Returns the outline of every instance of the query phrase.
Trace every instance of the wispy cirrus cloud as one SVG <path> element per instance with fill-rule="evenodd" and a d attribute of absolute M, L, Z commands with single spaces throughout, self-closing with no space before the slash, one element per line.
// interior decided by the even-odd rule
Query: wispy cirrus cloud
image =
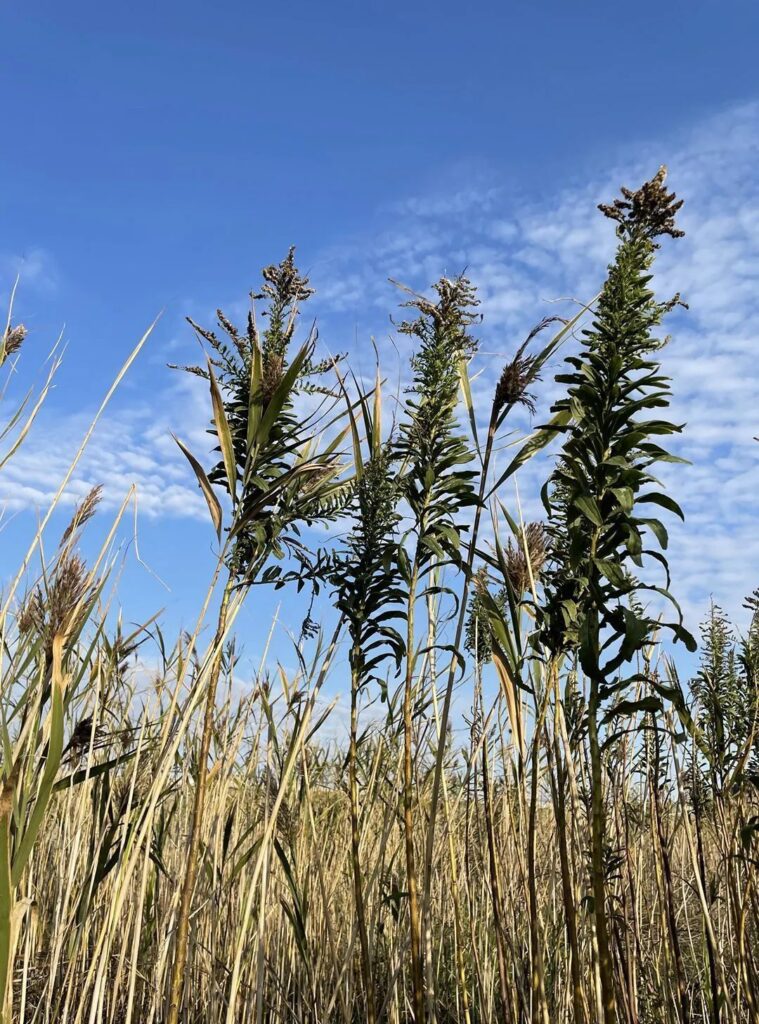
<path fill-rule="evenodd" d="M 204 396 L 193 380 L 181 378 L 154 400 L 119 407 L 105 414 L 80 458 L 74 475 L 62 499 L 63 506 L 71 506 L 96 485 L 103 486 L 103 506 L 107 509 L 119 506 L 130 488 L 135 486 L 139 510 L 146 518 L 176 517 L 207 518 L 205 504 L 171 435 L 180 422 L 186 431 L 185 436 L 203 454 L 208 448 L 209 442 L 204 430 L 206 411 L 203 405 Z M 43 412 L 22 444 L 0 472 L 0 505 L 6 513 L 29 509 L 39 513 L 48 507 L 78 450 L 93 418 L 94 410 L 62 415 L 52 406 L 47 414 Z"/>
<path fill-rule="evenodd" d="M 742 597 L 759 584 L 759 532 L 756 528 L 755 498 L 759 485 L 759 379 L 756 332 L 759 280 L 759 102 L 722 112 L 672 138 L 638 146 L 624 159 L 550 196 L 514 203 L 505 192 L 491 185 L 454 194 L 403 203 L 398 221 L 372 244 L 362 239 L 344 249 L 343 264 L 349 271 L 341 277 L 337 254 L 330 254 L 329 284 L 321 298 L 340 318 L 349 315 L 382 335 L 382 314 L 395 297 L 384 281 L 390 275 L 422 290 L 442 272 L 455 273 L 464 268 L 478 286 L 484 319 L 475 398 L 485 419 L 500 366 L 537 320 L 551 312 L 567 315 L 576 307 L 571 298 L 586 301 L 597 292 L 615 245 L 613 228 L 594 208 L 617 193 L 620 183 L 635 185 L 651 175 L 663 161 L 669 165 L 669 182 L 686 201 L 679 219 L 687 237 L 663 247 L 657 265 L 656 287 L 664 298 L 680 291 L 691 308 L 672 315 L 666 324 L 674 339 L 663 353 L 663 366 L 673 381 L 672 419 L 686 426 L 672 448 L 693 465 L 668 469 L 662 476 L 685 510 L 686 524 L 673 523 L 670 530 L 673 583 L 693 629 L 712 598 L 740 618 Z M 526 515 L 540 517 L 539 489 L 548 469 L 546 458 L 535 460 L 520 472 L 519 493 Z M 548 373 L 539 397 L 543 414 L 557 393 Z M 529 429 L 524 415 L 519 426 Z"/>
<path fill-rule="evenodd" d="M 422 290 L 443 273 L 453 274 L 465 269 L 478 286 L 484 317 L 474 394 L 483 419 L 487 416 L 494 383 L 503 363 L 535 322 L 550 313 L 567 315 L 598 290 L 615 243 L 613 228 L 594 208 L 617 193 L 620 183 L 637 184 L 667 162 L 671 185 L 687 200 L 679 219 L 687 237 L 661 249 L 656 284 L 662 297 L 681 292 L 691 309 L 675 313 L 667 323 L 674 339 L 663 355 L 664 367 L 673 379 L 673 418 L 688 425 L 674 447 L 694 465 L 668 470 L 664 479 L 685 510 L 687 523 L 670 528 L 673 583 L 693 629 L 712 596 L 735 614 L 744 594 L 759 584 L 759 542 L 754 505 L 759 486 L 759 377 L 755 328 L 759 286 L 759 103 L 724 111 L 671 137 L 638 145 L 592 175 L 537 198 L 525 188 L 520 199 L 486 174 L 474 182 L 400 200 L 377 214 L 379 226 L 320 253 L 312 262 L 312 277 L 318 291 L 313 303 L 325 344 L 334 352 L 349 349 L 360 370 L 369 368 L 374 357 L 368 337 L 376 336 L 388 377 L 405 373 L 409 339 L 395 337 L 388 316 L 402 299 L 388 277 Z M 170 429 L 202 447 L 207 412 L 203 390 L 192 383 L 173 383 L 154 397 L 107 415 L 77 473 L 71 499 L 92 483 L 104 483 L 107 501 L 118 502 L 131 482 L 136 481 L 142 510 L 150 517 L 205 517 L 203 503 L 170 436 Z M 84 414 L 44 422 L 0 478 L 0 501 L 13 510 L 43 505 L 54 491 L 85 424 Z M 538 488 L 549 467 L 543 458 L 520 472 L 519 491 L 527 516 L 539 516 Z M 540 418 L 557 392 L 548 372 L 540 390 Z M 514 422 L 524 432 L 531 426 L 525 415 Z"/>

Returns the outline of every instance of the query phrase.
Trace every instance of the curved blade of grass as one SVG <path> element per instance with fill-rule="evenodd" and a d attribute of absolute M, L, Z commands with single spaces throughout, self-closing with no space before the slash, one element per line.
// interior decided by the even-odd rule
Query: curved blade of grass
<path fill-rule="evenodd" d="M 4 621 L 21 581 L 24 577 L 32 558 L 40 543 L 41 538 L 87 446 L 96 427 L 115 392 L 155 327 L 157 318 L 150 326 L 128 356 L 101 403 L 46 513 L 41 522 L 18 572 L 7 592 L 0 614 L 0 621 Z"/>
<path fill-rule="evenodd" d="M 179 438 L 172 434 L 172 436 L 192 467 L 207 503 L 214 527 L 218 538 L 221 539 L 223 515 L 220 503 L 201 464 Z"/>
<path fill-rule="evenodd" d="M 50 732 L 47 757 L 35 804 L 12 861 L 11 872 L 11 883 L 14 888 L 18 885 L 44 818 L 62 756 L 64 736 L 63 711 L 64 701 L 64 681 L 62 663 L 64 637 L 57 635 L 53 642 L 52 701 L 50 720 Z"/>
<path fill-rule="evenodd" d="M 209 358 L 208 363 L 209 382 L 214 420 L 220 444 L 224 466 L 232 502 L 236 505 L 237 493 L 237 476 L 236 463 L 232 436 L 224 406 L 224 401 L 213 371 L 211 360 Z"/>

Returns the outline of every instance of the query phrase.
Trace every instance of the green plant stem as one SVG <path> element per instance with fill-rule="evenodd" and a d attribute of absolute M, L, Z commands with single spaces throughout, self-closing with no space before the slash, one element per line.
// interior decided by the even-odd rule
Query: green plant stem
<path fill-rule="evenodd" d="M 421 922 L 414 846 L 413 787 L 413 700 L 415 657 L 414 653 L 415 637 L 414 627 L 415 623 L 414 608 L 418 583 L 418 557 L 415 557 L 409 586 L 407 624 L 406 670 L 404 689 L 403 716 L 404 742 L 403 773 L 403 807 L 409 914 L 414 1017 L 416 1024 L 421 1024 L 425 1018 L 424 980 L 421 939 Z"/>
<path fill-rule="evenodd" d="M 446 686 L 440 721 L 440 736 L 433 777 L 433 783 L 426 841 L 424 887 L 424 913 L 425 919 L 429 911 L 430 878 L 437 810 L 442 778 L 445 747 L 443 741 L 447 729 L 458 661 L 454 653 L 451 658 L 446 682 Z M 491 415 L 482 465 L 477 503 L 465 567 L 459 611 L 454 642 L 454 652 L 460 650 L 467 616 L 467 600 L 476 550 L 488 473 L 496 431 L 496 417 Z"/>
<path fill-rule="evenodd" d="M 617 1024 L 616 1002 L 610 946 L 606 914 L 606 899 L 604 869 L 605 812 L 603 793 L 601 752 L 598 733 L 598 721 L 599 703 L 598 680 L 595 676 L 590 678 L 590 691 L 588 709 L 588 731 L 591 773 L 591 871 L 596 937 L 598 949 L 603 1014 L 604 1024 Z M 594 616 L 595 631 L 593 635 L 597 638 L 598 630 L 598 616 Z"/>
<path fill-rule="evenodd" d="M 350 811 L 351 825 L 351 854 L 353 874 L 354 893 L 361 953 L 361 965 L 365 991 L 367 1024 L 376 1024 L 376 1000 L 367 927 L 360 860 L 359 808 L 358 801 L 357 755 L 358 704 L 359 682 L 355 670 L 351 677 L 351 690 L 349 766 Z"/>

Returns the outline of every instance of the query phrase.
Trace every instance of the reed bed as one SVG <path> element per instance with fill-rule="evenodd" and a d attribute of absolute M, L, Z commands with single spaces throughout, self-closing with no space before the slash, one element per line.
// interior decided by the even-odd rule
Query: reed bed
<path fill-rule="evenodd" d="M 618 250 L 600 294 L 569 321 L 543 320 L 504 368 L 487 411 L 474 406 L 469 372 L 476 361 L 477 293 L 466 278 L 440 279 L 430 297 L 406 293 L 402 330 L 416 345 L 409 388 L 391 417 L 380 368 L 373 386 L 364 386 L 341 360 L 316 361 L 314 336 L 293 352 L 300 310 L 312 292 L 290 254 L 266 270 L 247 325 L 239 330 L 220 311 L 218 334 L 193 323 L 210 356 L 204 365 L 185 368 L 207 381 L 216 451 L 210 468 L 178 440 L 207 503 L 219 557 L 193 629 L 170 643 L 156 620 L 128 630 L 119 618 L 115 537 L 131 496 L 108 528 L 99 554 L 84 562 L 79 541 L 98 511 L 98 489 L 81 501 L 62 537 L 50 538 L 50 519 L 76 466 L 76 458 L 2 602 L 2 786 L 0 808 L 0 1020 L 70 1024 L 415 1021 L 591 1024 L 759 1021 L 757 846 L 759 603 L 749 596 L 750 629 L 741 637 L 718 608 L 706 609 L 697 670 L 680 679 L 677 651 L 696 648 L 670 592 L 664 520 L 680 511 L 650 470 L 673 459 L 661 444 L 680 428 L 659 417 L 670 392 L 658 364 L 657 326 L 680 298 L 658 302 L 650 288 L 651 268 L 663 236 L 677 237 L 677 201 L 662 172 L 601 210 L 617 228 Z M 234 629 L 240 610 L 262 587 L 310 589 L 315 600 L 294 644 L 289 672 L 266 650 L 257 673 L 242 685 Z M 528 524 L 506 498 L 515 472 L 552 441 L 557 452 L 543 493 L 546 521 Z M 492 459 L 519 405 L 536 413 L 537 426 L 498 475 Z M 50 381 L 6 418 L 4 465 L 31 429 Z M 537 410 L 531 388 L 564 344 L 563 396 L 551 410 Z M 23 355 L 24 329 L 8 318 L 0 351 L 6 371 Z M 349 693 L 350 722 L 337 728 L 327 694 L 339 685 Z M 328 546 L 310 542 L 324 524 L 334 524 Z"/>

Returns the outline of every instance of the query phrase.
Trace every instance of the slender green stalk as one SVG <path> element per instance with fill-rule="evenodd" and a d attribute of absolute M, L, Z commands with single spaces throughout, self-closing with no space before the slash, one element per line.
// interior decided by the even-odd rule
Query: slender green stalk
<path fill-rule="evenodd" d="M 616 1001 L 611 950 L 607 921 L 606 890 L 604 860 L 604 850 L 606 835 L 606 823 L 601 752 L 598 731 L 599 705 L 599 682 L 591 678 L 588 706 L 588 732 L 591 778 L 591 877 L 593 897 L 593 910 L 598 951 L 602 1004 L 605 1024 L 617 1024 Z"/>
<path fill-rule="evenodd" d="M 366 1019 L 369 1024 L 376 1024 L 376 997 L 374 985 L 370 947 L 367 927 L 360 856 L 360 813 L 358 791 L 357 764 L 358 756 L 357 740 L 358 732 L 358 704 L 359 682 L 357 674 L 354 670 L 351 675 L 350 733 L 348 757 L 351 829 L 351 853 L 357 922 L 361 951 L 361 965 L 366 998 Z"/>
<path fill-rule="evenodd" d="M 411 965 L 413 992 L 414 1019 L 419 1024 L 425 1020 L 424 973 L 422 955 L 421 921 L 415 851 L 414 814 L 413 712 L 415 689 L 415 606 L 419 569 L 415 558 L 410 577 L 406 617 L 407 621 L 406 665 L 403 696 L 403 762 L 402 791 L 405 853 L 408 896 Z"/>

